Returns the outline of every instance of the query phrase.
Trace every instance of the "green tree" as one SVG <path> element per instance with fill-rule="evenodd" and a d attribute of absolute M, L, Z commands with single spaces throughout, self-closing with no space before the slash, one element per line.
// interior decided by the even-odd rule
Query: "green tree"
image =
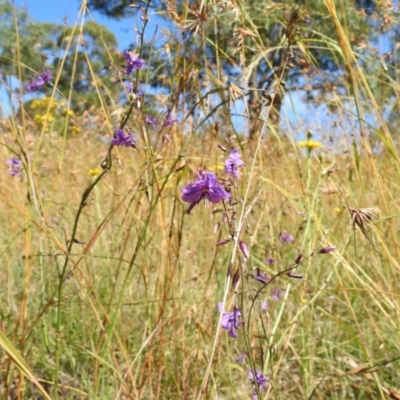
<path fill-rule="evenodd" d="M 106 104 L 110 104 L 113 98 L 108 94 L 116 95 L 120 90 L 120 86 L 114 84 L 116 78 L 109 74 L 108 75 L 106 66 L 118 61 L 117 45 L 118 45 L 115 35 L 104 26 L 90 21 L 85 24 L 82 32 L 72 27 L 65 27 L 59 32 L 55 39 L 56 47 L 60 49 L 53 61 L 54 70 L 61 68 L 61 74 L 58 83 L 58 88 L 65 96 L 72 89 L 72 101 L 74 109 L 82 111 L 93 105 L 100 106 L 99 93 L 96 88 L 97 86 Z M 65 56 L 66 45 L 69 48 Z"/>
<path fill-rule="evenodd" d="M 55 78 L 56 71 L 62 70 L 57 84 L 57 88 L 60 95 L 68 98 L 71 90 L 71 107 L 76 111 L 82 111 L 93 105 L 99 106 L 99 93 L 106 104 L 119 99 L 120 86 L 114 84 L 115 79 L 104 67 L 118 61 L 119 56 L 117 52 L 118 44 L 115 35 L 104 26 L 89 21 L 84 25 L 83 29 L 48 23 L 40 23 L 33 20 L 24 8 L 14 8 L 12 4 L 2 1 L 0 5 L 0 27 L 2 34 L 0 38 L 0 69 L 4 82 L 11 82 L 12 77 L 19 77 L 19 66 L 21 66 L 23 85 L 34 76 L 36 72 L 42 73 L 46 67 L 51 69 Z M 19 24 L 15 28 L 15 21 Z"/>
<path fill-rule="evenodd" d="M 176 98 L 176 92 L 185 93 L 185 101 L 189 101 L 189 110 L 205 92 L 199 93 L 203 81 L 212 79 L 212 91 L 220 89 L 221 102 L 227 102 L 226 80 L 243 86 L 253 122 L 250 131 L 251 137 L 260 130 L 259 114 L 263 107 L 271 105 L 270 121 L 278 126 L 283 98 L 288 91 L 303 88 L 308 92 L 310 101 L 317 96 L 324 96 L 335 87 L 338 91 L 346 85 L 337 44 L 335 26 L 324 4 L 318 0 L 303 2 L 288 0 L 281 1 L 255 0 L 224 2 L 198 1 L 178 1 L 172 2 L 151 1 L 151 6 L 160 9 L 167 22 L 173 22 L 180 28 L 174 40 L 169 39 L 169 52 L 153 60 L 153 68 L 158 71 L 157 75 L 175 80 L 171 96 Z M 338 14 L 343 26 L 347 26 L 347 34 L 354 44 L 364 42 L 368 44 L 364 52 L 368 51 L 379 34 L 374 24 L 374 18 L 382 11 L 373 0 L 344 0 L 338 4 Z M 88 0 L 88 6 L 109 16 L 118 18 L 135 9 L 129 7 L 131 0 L 116 0 L 108 2 Z M 190 75 L 195 70 L 197 80 L 178 78 Z M 175 59 L 173 64 L 167 60 L 172 54 Z M 164 81 L 159 79 L 153 85 L 158 86 Z M 279 76 L 284 77 L 279 85 Z M 186 89 L 180 91 L 182 84 Z"/>

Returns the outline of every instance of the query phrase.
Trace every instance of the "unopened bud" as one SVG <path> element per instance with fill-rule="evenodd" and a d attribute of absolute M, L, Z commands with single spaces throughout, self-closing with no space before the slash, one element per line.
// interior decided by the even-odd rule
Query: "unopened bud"
<path fill-rule="evenodd" d="M 334 246 L 330 246 L 322 248 L 319 252 L 319 254 L 327 254 L 335 250 L 337 248 Z"/>
<path fill-rule="evenodd" d="M 245 259 L 248 260 L 250 257 L 250 252 L 247 245 L 242 241 L 239 241 L 239 246 L 242 253 Z"/>
<path fill-rule="evenodd" d="M 240 279 L 240 275 L 239 270 L 237 270 L 232 279 L 232 288 L 234 289 L 236 288 L 238 284 Z"/>
<path fill-rule="evenodd" d="M 296 257 L 295 262 L 295 264 L 299 264 L 301 262 L 302 258 L 303 257 L 301 253 Z"/>
<path fill-rule="evenodd" d="M 298 279 L 302 279 L 303 277 L 304 276 L 300 275 L 289 272 L 287 275 L 288 276 L 291 278 Z"/>
<path fill-rule="evenodd" d="M 216 246 L 221 246 L 226 244 L 230 242 L 230 240 L 228 239 L 223 239 L 216 243 Z"/>

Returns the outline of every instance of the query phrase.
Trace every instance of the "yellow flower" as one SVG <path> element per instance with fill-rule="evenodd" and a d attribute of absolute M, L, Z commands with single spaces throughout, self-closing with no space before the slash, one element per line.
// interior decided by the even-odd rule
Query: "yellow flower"
<path fill-rule="evenodd" d="M 95 168 L 90 170 L 89 169 L 88 174 L 92 176 L 96 176 L 101 174 L 102 170 L 99 169 L 99 168 Z"/>
<path fill-rule="evenodd" d="M 54 116 L 50 115 L 43 115 L 35 114 L 34 117 L 34 121 L 36 125 L 39 129 L 43 128 L 45 125 L 45 131 L 48 132 L 49 130 L 49 125 L 53 120 L 54 122 Z"/>
<path fill-rule="evenodd" d="M 73 134 L 77 134 L 82 133 L 82 128 L 76 125 L 72 125 L 70 128 L 70 130 Z"/>
<path fill-rule="evenodd" d="M 74 114 L 73 110 L 65 108 L 61 110 L 61 115 L 63 116 L 67 116 L 71 117 L 75 115 Z"/>
<path fill-rule="evenodd" d="M 310 151 L 316 148 L 319 148 L 323 147 L 322 143 L 321 143 L 317 141 L 312 140 L 308 140 L 306 141 L 302 141 L 298 142 L 298 144 L 300 147 L 304 147 L 308 149 Z"/>

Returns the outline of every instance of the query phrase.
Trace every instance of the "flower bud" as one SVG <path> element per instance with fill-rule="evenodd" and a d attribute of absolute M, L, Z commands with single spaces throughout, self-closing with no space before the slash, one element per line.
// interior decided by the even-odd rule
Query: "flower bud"
<path fill-rule="evenodd" d="M 245 259 L 248 260 L 250 257 L 250 252 L 248 247 L 243 241 L 239 241 L 239 246 L 242 253 Z"/>
<path fill-rule="evenodd" d="M 322 248 L 319 252 L 319 254 L 327 254 L 335 250 L 337 248 L 334 246 L 330 246 Z"/>
<path fill-rule="evenodd" d="M 290 272 L 286 275 L 288 276 L 295 279 L 301 279 L 304 277 L 301 275 L 295 274 L 291 272 Z"/>
<path fill-rule="evenodd" d="M 295 262 L 295 264 L 299 264 L 302 260 L 302 256 L 303 257 L 301 253 L 296 257 Z"/>

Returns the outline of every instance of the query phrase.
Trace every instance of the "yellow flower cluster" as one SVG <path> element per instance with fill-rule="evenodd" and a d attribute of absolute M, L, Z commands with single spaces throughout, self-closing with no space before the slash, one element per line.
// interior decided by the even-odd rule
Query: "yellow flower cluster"
<path fill-rule="evenodd" d="M 51 123 L 55 120 L 56 115 L 60 115 L 63 117 L 75 117 L 74 111 L 69 109 L 65 101 L 63 100 L 58 100 L 51 97 L 42 97 L 44 98 L 36 99 L 32 100 L 30 104 L 30 109 L 35 113 L 33 117 L 34 122 L 36 126 L 40 129 L 44 129 L 45 132 L 49 132 Z M 74 134 L 78 134 L 82 133 L 82 128 L 76 125 L 72 125 L 70 128 L 70 132 Z"/>
<path fill-rule="evenodd" d="M 50 129 L 50 125 L 54 119 L 54 116 L 45 114 L 46 115 L 35 114 L 34 117 L 34 121 L 37 127 L 41 129 L 44 127 L 44 131 L 48 133 Z"/>
<path fill-rule="evenodd" d="M 55 108 L 60 105 L 58 101 L 55 99 L 51 97 L 43 97 L 45 98 L 38 99 L 34 99 L 30 104 L 30 108 L 35 111 L 42 112 L 46 112 L 50 105 L 50 111 L 54 111 Z"/>
<path fill-rule="evenodd" d="M 51 123 L 54 121 L 54 114 L 59 104 L 57 100 L 51 97 L 45 97 L 40 99 L 35 99 L 30 103 L 30 107 L 35 113 L 33 117 L 36 126 L 40 129 L 44 129 L 45 132 L 49 132 Z"/>

